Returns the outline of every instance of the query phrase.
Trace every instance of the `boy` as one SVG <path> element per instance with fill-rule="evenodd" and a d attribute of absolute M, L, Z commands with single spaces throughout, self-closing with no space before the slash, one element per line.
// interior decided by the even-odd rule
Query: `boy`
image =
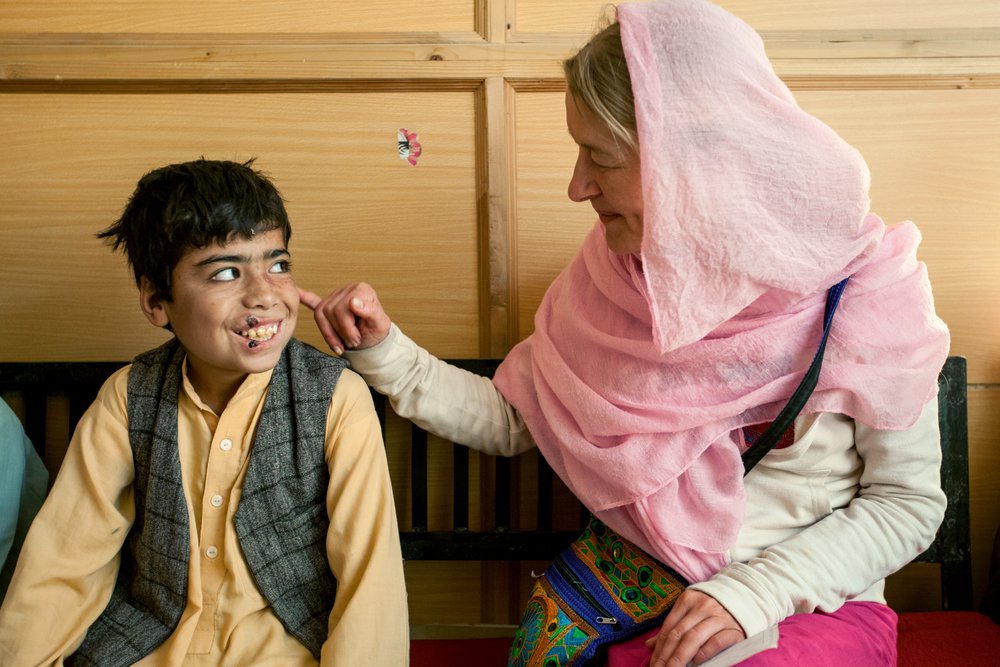
<path fill-rule="evenodd" d="M 341 362 L 292 338 L 299 305 L 287 244 L 291 232 L 281 196 L 269 180 L 247 164 L 202 160 L 163 167 L 143 176 L 119 221 L 98 235 L 125 253 L 139 288 L 141 309 L 152 324 L 172 331 L 174 338 L 110 377 L 80 423 L 53 488 L 30 531 L 0 617 L 0 665 L 57 665 L 74 653 L 75 665 L 322 665 L 398 667 L 408 661 L 408 623 L 398 530 L 379 425 L 365 383 Z"/>

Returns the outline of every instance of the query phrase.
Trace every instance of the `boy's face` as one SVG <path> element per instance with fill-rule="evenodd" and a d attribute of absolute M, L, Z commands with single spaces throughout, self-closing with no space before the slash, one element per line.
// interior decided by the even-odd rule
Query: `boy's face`
<path fill-rule="evenodd" d="M 294 331 L 299 303 L 296 286 L 290 271 L 290 258 L 280 228 L 256 234 L 252 239 L 235 238 L 227 243 L 187 250 L 172 271 L 172 301 L 165 301 L 156 297 L 150 284 L 143 280 L 140 297 L 142 309 L 153 324 L 162 327 L 168 324 L 187 352 L 189 377 L 204 401 L 234 390 L 247 374 L 266 371 L 274 367 Z"/>

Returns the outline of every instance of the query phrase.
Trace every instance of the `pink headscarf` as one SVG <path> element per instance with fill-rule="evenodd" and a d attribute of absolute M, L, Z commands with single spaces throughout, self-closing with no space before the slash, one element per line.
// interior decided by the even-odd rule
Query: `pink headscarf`
<path fill-rule="evenodd" d="M 828 127 L 799 108 L 768 62 L 759 36 L 738 18 L 703 0 L 663 0 L 619 6 L 618 17 L 635 97 L 644 202 L 644 235 L 640 256 L 612 254 L 598 222 L 573 261 L 551 285 L 536 314 L 535 332 L 512 350 L 496 375 L 496 385 L 522 415 L 546 460 L 585 505 L 614 528 L 694 580 L 705 579 L 724 565 L 743 519 L 745 500 L 742 473 L 743 426 L 772 420 L 795 389 L 819 344 L 827 288 L 852 275 L 835 317 L 819 383 L 803 412 L 841 412 L 875 428 L 898 430 L 911 426 L 937 390 L 936 378 L 950 346 L 946 327 L 935 314 L 925 266 L 915 258 L 920 235 L 911 222 L 888 229 L 868 208 L 869 171 L 860 155 Z"/>

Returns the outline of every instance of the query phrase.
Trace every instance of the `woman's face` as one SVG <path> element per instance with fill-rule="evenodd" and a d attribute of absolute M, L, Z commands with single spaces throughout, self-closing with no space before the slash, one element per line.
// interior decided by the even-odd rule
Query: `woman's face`
<path fill-rule="evenodd" d="M 636 253 L 640 251 L 643 231 L 643 203 L 639 155 L 626 147 L 619 147 L 610 130 L 599 118 L 567 92 L 566 99 L 567 126 L 570 134 L 579 147 L 578 156 L 568 188 L 568 197 L 575 202 L 590 201 L 604 227 L 607 243 L 610 249 L 617 254 Z"/>

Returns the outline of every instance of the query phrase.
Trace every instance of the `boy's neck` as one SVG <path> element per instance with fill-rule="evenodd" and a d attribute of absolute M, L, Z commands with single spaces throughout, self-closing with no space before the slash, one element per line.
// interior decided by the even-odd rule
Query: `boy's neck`
<path fill-rule="evenodd" d="M 248 374 L 236 374 L 232 376 L 221 377 L 216 374 L 199 373 L 196 367 L 189 362 L 187 372 L 189 381 L 200 399 L 217 415 L 221 415 L 232 398 L 248 376 Z"/>

